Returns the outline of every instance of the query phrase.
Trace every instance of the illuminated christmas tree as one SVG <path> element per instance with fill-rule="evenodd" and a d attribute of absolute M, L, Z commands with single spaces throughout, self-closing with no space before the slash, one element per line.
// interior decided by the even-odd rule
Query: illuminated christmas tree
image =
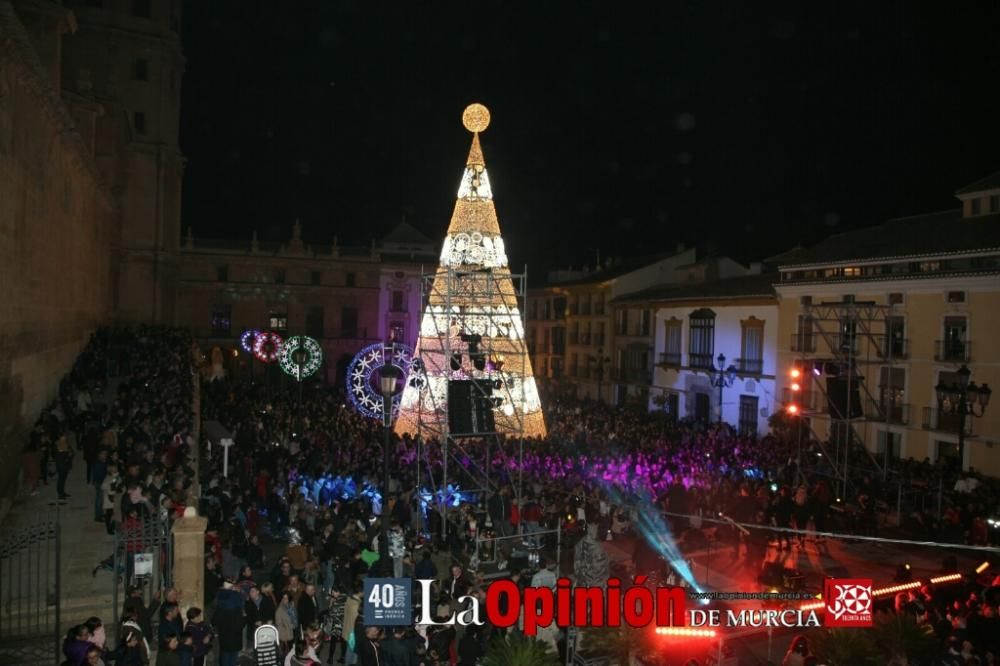
<path fill-rule="evenodd" d="M 426 304 L 414 357 L 419 359 L 403 392 L 395 428 L 397 433 L 421 434 L 426 437 L 466 434 L 449 431 L 449 384 L 471 386 L 476 432 L 498 432 L 509 436 L 542 437 L 547 433 L 524 337 L 522 309 L 524 294 L 524 276 L 511 274 L 478 134 L 489 125 L 490 115 L 485 106 L 472 103 L 463 113 L 463 125 L 474 135 L 437 271 L 426 280 Z M 486 419 L 481 418 L 484 410 L 489 412 Z"/>

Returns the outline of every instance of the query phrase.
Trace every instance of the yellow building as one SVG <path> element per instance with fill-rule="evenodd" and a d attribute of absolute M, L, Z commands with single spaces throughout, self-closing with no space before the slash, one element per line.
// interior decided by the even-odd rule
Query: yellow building
<path fill-rule="evenodd" d="M 977 404 L 973 414 L 965 417 L 964 436 L 960 437 L 960 402 L 938 391 L 971 378 L 971 385 L 996 387 L 1000 378 L 1000 344 L 995 340 L 1000 322 L 1000 172 L 958 191 L 961 209 L 896 219 L 878 226 L 836 235 L 815 246 L 776 257 L 781 280 L 775 285 L 779 300 L 779 382 L 785 404 L 797 404 L 811 424 L 815 438 L 824 443 L 839 476 L 882 469 L 890 457 L 928 459 L 1000 475 L 1000 406 L 978 404 L 989 399 L 986 391 L 967 391 Z M 792 378 L 793 367 L 802 375 Z"/>

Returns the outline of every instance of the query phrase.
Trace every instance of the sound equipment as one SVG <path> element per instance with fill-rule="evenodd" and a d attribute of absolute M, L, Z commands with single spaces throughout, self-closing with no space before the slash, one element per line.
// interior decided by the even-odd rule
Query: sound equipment
<path fill-rule="evenodd" d="M 495 432 L 495 420 L 491 400 L 494 385 L 488 380 L 453 380 L 448 382 L 448 399 L 449 429 L 451 433 L 462 435 L 491 433 Z"/>
<path fill-rule="evenodd" d="M 860 379 L 855 379 L 850 382 L 850 395 L 848 395 L 848 379 L 844 377 L 826 377 L 827 387 L 828 411 L 832 418 L 847 418 L 851 419 L 863 416 L 859 387 Z"/>

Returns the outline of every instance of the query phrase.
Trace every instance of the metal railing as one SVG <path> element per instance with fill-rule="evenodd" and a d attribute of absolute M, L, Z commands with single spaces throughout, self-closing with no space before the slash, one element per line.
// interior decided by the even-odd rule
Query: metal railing
<path fill-rule="evenodd" d="M 894 424 L 905 425 L 909 423 L 910 415 L 910 405 L 891 401 L 879 401 L 868 399 L 865 405 L 865 414 L 868 419 L 875 421 L 880 421 Z"/>
<path fill-rule="evenodd" d="M 798 332 L 800 333 L 793 333 L 791 337 L 791 351 L 798 352 L 814 353 L 816 350 L 816 336 L 813 334 Z"/>
<path fill-rule="evenodd" d="M 944 410 L 933 407 L 923 407 L 922 428 L 926 430 L 932 430 L 958 434 L 960 420 L 962 415 L 953 413 L 949 410 Z M 969 436 L 973 434 L 972 429 L 973 418 L 965 418 L 965 435 Z"/>
<path fill-rule="evenodd" d="M 967 363 L 971 361 L 971 342 L 967 341 L 945 340 L 937 340 L 935 343 L 935 360 L 939 361 Z"/>
<path fill-rule="evenodd" d="M 679 367 L 682 362 L 682 356 L 680 352 L 662 352 L 659 356 L 659 364 L 662 365 Z"/>
<path fill-rule="evenodd" d="M 763 359 L 759 359 L 737 358 L 735 365 L 739 373 L 747 375 L 758 375 L 762 374 L 763 368 Z"/>
<path fill-rule="evenodd" d="M 696 353 L 689 353 L 689 367 L 700 369 L 714 369 L 714 359 L 712 354 Z"/>

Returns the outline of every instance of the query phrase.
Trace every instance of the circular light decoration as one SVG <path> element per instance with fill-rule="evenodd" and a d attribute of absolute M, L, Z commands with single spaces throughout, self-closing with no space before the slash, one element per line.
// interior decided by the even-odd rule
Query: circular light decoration
<path fill-rule="evenodd" d="M 321 366 L 323 355 L 321 346 L 315 339 L 305 336 L 292 336 L 282 344 L 279 359 L 279 364 L 284 372 L 299 381 L 316 373 Z"/>
<path fill-rule="evenodd" d="M 281 336 L 273 332 L 262 332 L 254 338 L 253 351 L 255 357 L 260 361 L 264 363 L 272 363 L 279 359 L 283 342 Z"/>
<path fill-rule="evenodd" d="M 487 107 L 479 103 L 473 103 L 466 107 L 463 113 L 463 124 L 468 131 L 476 133 L 485 131 L 490 122 L 490 114 Z"/>
<path fill-rule="evenodd" d="M 382 420 L 383 402 L 379 382 L 379 369 L 385 362 L 385 352 L 391 354 L 390 363 L 400 369 L 403 374 L 402 381 L 398 386 L 404 386 L 414 362 L 411 348 L 401 343 L 375 343 L 360 350 L 350 363 L 347 370 L 347 380 L 348 396 L 357 410 L 369 418 Z M 395 393 L 392 400 L 393 415 L 397 415 L 402 394 L 401 390 Z"/>
<path fill-rule="evenodd" d="M 256 338 L 261 332 L 257 329 L 248 329 L 241 334 L 240 341 L 241 347 L 248 353 L 254 353 L 254 343 Z"/>

